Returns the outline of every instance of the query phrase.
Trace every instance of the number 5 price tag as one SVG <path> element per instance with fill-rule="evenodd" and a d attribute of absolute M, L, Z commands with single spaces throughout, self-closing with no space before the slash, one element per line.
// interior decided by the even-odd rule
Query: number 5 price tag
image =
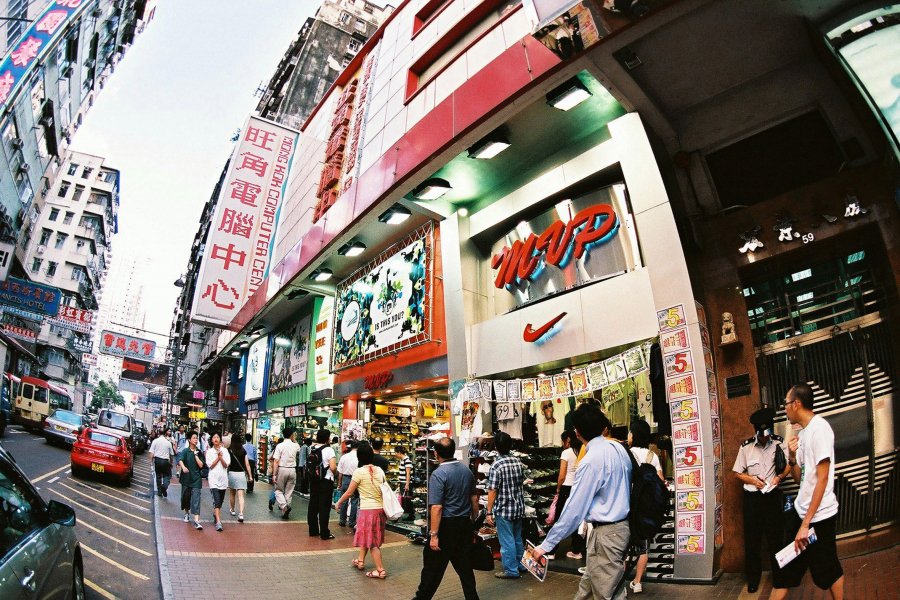
<path fill-rule="evenodd" d="M 702 465 L 702 449 L 700 446 L 690 445 L 677 448 L 675 448 L 674 455 L 676 468 L 689 467 L 693 467 Z"/>
<path fill-rule="evenodd" d="M 667 378 L 671 378 L 693 372 L 694 371 L 691 352 L 688 350 L 684 350 L 665 356 L 664 361 L 665 370 Z"/>

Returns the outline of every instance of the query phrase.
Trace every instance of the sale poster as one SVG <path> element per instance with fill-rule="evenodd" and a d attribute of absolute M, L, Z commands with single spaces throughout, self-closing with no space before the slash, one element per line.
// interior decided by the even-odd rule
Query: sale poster
<path fill-rule="evenodd" d="M 664 355 L 670 353 L 688 350 L 690 346 L 688 331 L 686 327 L 660 334 L 660 342 L 661 350 Z"/>
<path fill-rule="evenodd" d="M 674 463 L 676 469 L 687 467 L 702 466 L 702 447 L 698 445 L 689 445 L 674 448 Z"/>
<path fill-rule="evenodd" d="M 609 384 L 611 385 L 617 383 L 626 379 L 628 375 L 623 355 L 619 355 L 604 361 L 604 364 Z"/>
<path fill-rule="evenodd" d="M 659 328 L 661 332 L 669 331 L 682 326 L 686 325 L 684 306 L 680 304 L 673 307 L 659 311 L 657 313 Z"/>
<path fill-rule="evenodd" d="M 703 469 L 698 467 L 699 468 L 694 468 L 679 470 L 676 469 L 675 477 L 676 485 L 676 489 L 681 490 L 703 490 Z"/>
<path fill-rule="evenodd" d="M 537 380 L 538 386 L 538 398 L 541 400 L 551 400 L 554 396 L 554 389 L 552 377 L 542 377 Z"/>
<path fill-rule="evenodd" d="M 715 549 L 718 550 L 724 546 L 724 533 L 722 527 L 716 529 L 715 534 Z"/>
<path fill-rule="evenodd" d="M 522 381 L 522 400 L 529 401 L 537 399 L 537 379 L 526 379 Z"/>
<path fill-rule="evenodd" d="M 686 512 L 678 514 L 676 525 L 678 534 L 701 534 L 705 532 L 705 513 L 701 512 L 692 513 Z"/>
<path fill-rule="evenodd" d="M 716 484 L 715 489 L 715 494 L 716 504 L 722 504 L 724 499 L 723 488 L 721 484 Z"/>
<path fill-rule="evenodd" d="M 669 402 L 696 395 L 698 391 L 694 375 L 690 374 L 667 380 L 667 393 Z"/>
<path fill-rule="evenodd" d="M 591 384 L 594 389 L 607 387 L 609 383 L 604 364 L 601 362 L 590 365 L 589 370 L 589 375 Z"/>
<path fill-rule="evenodd" d="M 556 397 L 573 395 L 570 388 L 569 378 L 565 372 L 561 374 L 555 375 L 553 377 L 554 394 Z"/>
<path fill-rule="evenodd" d="M 673 445 L 678 446 L 701 443 L 701 430 L 699 421 L 690 421 L 692 422 L 681 423 L 677 425 L 673 424 L 673 428 L 672 437 Z"/>
<path fill-rule="evenodd" d="M 507 388 L 507 382 L 503 381 L 493 381 L 494 397 L 498 402 L 505 401 L 507 398 L 506 394 Z"/>
<path fill-rule="evenodd" d="M 699 419 L 700 415 L 699 406 L 699 401 L 697 397 L 690 397 L 684 399 L 675 401 L 670 404 L 671 414 L 673 423 L 682 423 Z"/>
<path fill-rule="evenodd" d="M 572 393 L 575 394 L 583 393 L 591 390 L 590 383 L 589 385 L 587 370 L 583 368 L 581 369 L 575 369 L 569 372 L 572 389 Z"/>
<path fill-rule="evenodd" d="M 665 374 L 666 378 L 674 378 L 685 374 L 692 373 L 694 369 L 692 356 L 690 350 L 683 350 L 664 356 L 664 360 Z"/>
<path fill-rule="evenodd" d="M 705 554 L 705 534 L 679 534 L 677 537 L 677 550 L 678 554 Z"/>
<path fill-rule="evenodd" d="M 701 340 L 701 344 L 703 348 L 710 349 L 711 347 L 711 337 L 707 328 L 701 324 L 700 328 Z"/>
<path fill-rule="evenodd" d="M 718 400 L 717 395 L 710 395 L 710 412 L 712 416 L 719 416 L 719 404 Z"/>
<path fill-rule="evenodd" d="M 717 441 L 721 440 L 721 421 L 718 417 L 714 417 L 711 419 L 713 440 Z"/>
<path fill-rule="evenodd" d="M 704 492 L 701 490 L 689 490 L 687 491 L 676 491 L 675 500 L 676 509 L 679 514 L 686 511 L 704 511 Z"/>

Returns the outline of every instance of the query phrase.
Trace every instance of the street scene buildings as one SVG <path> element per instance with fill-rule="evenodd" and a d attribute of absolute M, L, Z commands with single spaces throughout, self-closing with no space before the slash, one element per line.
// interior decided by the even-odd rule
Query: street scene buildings
<path fill-rule="evenodd" d="M 31 376 L 85 402 L 101 381 L 112 380 L 135 404 L 129 410 L 162 436 L 168 427 L 200 431 L 199 455 L 241 466 L 237 483 L 194 468 L 194 445 L 172 460 L 181 480 L 146 465 L 134 475 L 148 523 L 128 525 L 156 536 L 147 567 L 126 566 L 160 587 L 145 597 L 188 598 L 201 588 L 246 598 L 247 573 L 260 596 L 293 591 L 353 562 L 367 579 L 339 578 L 341 591 L 431 599 L 428 574 L 454 555 L 454 517 L 431 509 L 452 482 L 483 512 L 471 533 L 495 560 L 476 577 L 480 597 L 897 598 L 900 535 L 900 411 L 892 393 L 900 372 L 900 9 L 886 2 L 733 0 L 533 2 L 532 0 L 408 0 L 383 7 L 365 0 L 326 1 L 305 20 L 186 220 L 197 219 L 186 262 L 169 267 L 177 296 L 165 343 L 135 318 L 104 316 L 102 327 L 59 323 L 114 297 L 114 316 L 137 302 L 140 266 L 131 281 L 105 279 L 119 206 L 118 173 L 104 159 L 65 150 L 96 90 L 157 8 L 149 3 L 101 2 L 82 15 L 68 12 L 56 52 L 15 85 L 3 132 L 5 239 L 16 245 L 9 283 L 59 292 L 58 313 L 29 323 L 28 311 L 2 295 L 7 377 L 14 399 Z M 371 492 L 338 463 L 372 454 L 404 513 L 383 523 L 374 542 L 359 532 L 370 525 L 361 505 L 359 522 L 331 507 L 354 480 L 365 500 Z M 636 542 L 637 475 L 665 481 L 653 532 L 618 553 L 608 526 L 628 529 Z M 523 558 L 512 538 L 538 544 L 567 516 L 585 524 Z M 438 595 L 472 598 L 465 574 L 446 577 Z M 583 475 L 621 450 L 627 474 Z M 503 502 L 510 476 L 521 499 L 513 516 Z M 524 569 L 539 569 L 546 549 L 550 573 L 542 584 Z M 520 476 L 496 473 L 502 459 L 521 464 Z M 88 590 L 132 598 L 94 578 Z M 61 96 L 62 72 L 83 85 Z M 231 489 L 229 518 L 216 489 Z M 189 487 L 203 490 L 198 514 Z"/>

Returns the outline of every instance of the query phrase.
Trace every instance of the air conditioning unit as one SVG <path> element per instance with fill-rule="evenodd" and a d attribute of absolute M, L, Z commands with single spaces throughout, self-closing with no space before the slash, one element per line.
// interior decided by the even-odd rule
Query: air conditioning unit
<path fill-rule="evenodd" d="M 47 246 L 39 245 L 36 249 L 37 254 L 43 254 L 45 251 Z"/>
<path fill-rule="evenodd" d="M 93 67 L 94 67 L 96 61 L 92 58 L 88 58 L 84 63 L 84 66 L 89 69 Z"/>
<path fill-rule="evenodd" d="M 62 74 L 61 74 L 63 78 L 71 78 L 74 73 L 74 70 L 72 66 L 68 66 L 63 69 Z"/>
<path fill-rule="evenodd" d="M 20 150 L 23 146 L 24 145 L 23 141 L 19 138 L 13 138 L 10 143 L 11 143 L 11 147 L 15 150 Z"/>
<path fill-rule="evenodd" d="M 89 14 L 94 18 L 100 18 L 103 14 L 101 9 L 97 8 L 96 8 Z"/>

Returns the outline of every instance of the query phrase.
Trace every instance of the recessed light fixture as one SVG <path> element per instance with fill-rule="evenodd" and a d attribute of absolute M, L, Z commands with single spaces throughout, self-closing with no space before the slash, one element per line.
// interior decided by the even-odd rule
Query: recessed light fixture
<path fill-rule="evenodd" d="M 391 225 L 397 225 L 402 223 L 411 217 L 411 211 L 408 209 L 398 204 L 396 204 L 379 216 L 378 221 Z"/>
<path fill-rule="evenodd" d="M 448 181 L 440 178 L 429 178 L 412 191 L 413 196 L 417 199 L 427 201 L 437 200 L 447 192 L 452 189 Z"/>
<path fill-rule="evenodd" d="M 239 344 L 239 348 L 244 349 L 248 348 L 249 346 L 249 342 L 246 342 L 246 341 Z"/>
<path fill-rule="evenodd" d="M 324 268 L 314 270 L 311 274 L 310 279 L 319 282 L 323 282 L 328 280 L 333 276 L 333 272 L 330 269 Z"/>
<path fill-rule="evenodd" d="M 468 149 L 468 158 L 487 160 L 493 158 L 505 150 L 511 145 L 508 138 L 503 132 L 495 130 L 480 140 Z"/>
<path fill-rule="evenodd" d="M 366 245 L 358 241 L 350 241 L 343 245 L 338 250 L 338 255 L 353 257 L 359 255 L 366 250 Z"/>
<path fill-rule="evenodd" d="M 546 96 L 547 103 L 555 108 L 563 111 L 567 111 L 577 106 L 592 95 L 580 79 L 576 76 L 550 91 Z"/>
<path fill-rule="evenodd" d="M 545 375 L 544 373 L 540 373 L 539 372 L 538 377 L 544 377 Z"/>
<path fill-rule="evenodd" d="M 391 393 L 392 391 L 392 389 L 386 389 L 385 388 L 384 393 Z"/>
<path fill-rule="evenodd" d="M 458 210 L 459 215 L 462 217 L 467 217 L 469 213 L 467 208 L 463 207 Z"/>
<path fill-rule="evenodd" d="M 233 356 L 238 357 L 240 356 L 240 352 L 236 350 L 234 351 L 232 351 L 231 354 Z"/>

